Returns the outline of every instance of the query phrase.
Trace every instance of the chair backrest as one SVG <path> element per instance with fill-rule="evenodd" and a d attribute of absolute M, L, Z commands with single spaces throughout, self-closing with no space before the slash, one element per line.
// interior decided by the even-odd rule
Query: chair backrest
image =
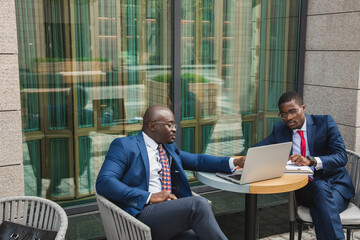
<path fill-rule="evenodd" d="M 151 240 L 151 231 L 149 227 L 111 202 L 104 197 L 100 195 L 95 192 L 96 197 L 101 217 L 105 231 L 107 239 L 110 240 L 124 239 L 125 240 Z"/>
<path fill-rule="evenodd" d="M 350 176 L 355 189 L 355 196 L 352 200 L 353 203 L 359 207 L 360 207 L 360 155 L 357 153 L 350 150 L 346 150 L 348 158 L 348 162 L 346 166 L 346 170 L 347 169 Z"/>
<path fill-rule="evenodd" d="M 66 214 L 64 210 L 56 203 L 50 200 L 38 197 L 26 196 L 17 196 L 13 197 L 4 198 L 0 199 L 0 224 L 4 221 L 9 221 L 41 229 L 57 231 L 56 240 L 65 239 L 65 235 L 67 230 L 68 223 L 68 219 Z"/>

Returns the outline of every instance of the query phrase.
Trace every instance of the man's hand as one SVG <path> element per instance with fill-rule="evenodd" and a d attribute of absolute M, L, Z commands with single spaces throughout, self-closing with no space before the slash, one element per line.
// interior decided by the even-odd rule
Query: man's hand
<path fill-rule="evenodd" d="M 160 192 L 151 194 L 151 196 L 149 202 L 152 203 L 157 203 L 162 202 L 168 200 L 173 200 L 178 198 L 173 194 L 172 194 L 168 191 L 162 191 Z"/>
<path fill-rule="evenodd" d="M 301 156 L 303 155 L 298 154 L 294 154 L 290 156 L 289 159 L 290 160 L 295 164 L 298 166 L 309 166 L 310 164 L 310 160 L 305 157 Z"/>
<path fill-rule="evenodd" d="M 237 157 L 233 159 L 233 161 L 234 165 L 239 167 L 243 168 L 245 160 L 246 160 L 246 156 L 241 156 L 243 157 Z"/>

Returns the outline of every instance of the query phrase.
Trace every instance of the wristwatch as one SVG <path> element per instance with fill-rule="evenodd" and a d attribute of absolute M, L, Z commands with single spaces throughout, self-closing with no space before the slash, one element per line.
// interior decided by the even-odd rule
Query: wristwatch
<path fill-rule="evenodd" d="M 315 168 L 316 164 L 316 159 L 315 158 L 311 156 L 307 156 L 306 158 L 310 160 L 310 166 L 314 166 Z"/>

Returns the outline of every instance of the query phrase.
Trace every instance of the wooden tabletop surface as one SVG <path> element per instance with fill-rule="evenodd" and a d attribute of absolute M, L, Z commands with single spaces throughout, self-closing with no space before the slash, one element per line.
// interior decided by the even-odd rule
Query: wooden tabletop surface
<path fill-rule="evenodd" d="M 278 193 L 294 191 L 303 187 L 308 183 L 308 176 L 306 175 L 284 174 L 282 177 L 268 180 L 251 183 L 250 182 L 249 193 L 256 194 Z"/>

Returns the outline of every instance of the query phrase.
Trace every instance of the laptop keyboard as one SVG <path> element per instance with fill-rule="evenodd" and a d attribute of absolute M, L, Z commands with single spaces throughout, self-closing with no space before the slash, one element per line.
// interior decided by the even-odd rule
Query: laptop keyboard
<path fill-rule="evenodd" d="M 231 179 L 239 180 L 239 182 L 241 178 L 241 174 L 236 174 L 238 175 L 230 175 L 227 177 L 233 178 Z"/>

